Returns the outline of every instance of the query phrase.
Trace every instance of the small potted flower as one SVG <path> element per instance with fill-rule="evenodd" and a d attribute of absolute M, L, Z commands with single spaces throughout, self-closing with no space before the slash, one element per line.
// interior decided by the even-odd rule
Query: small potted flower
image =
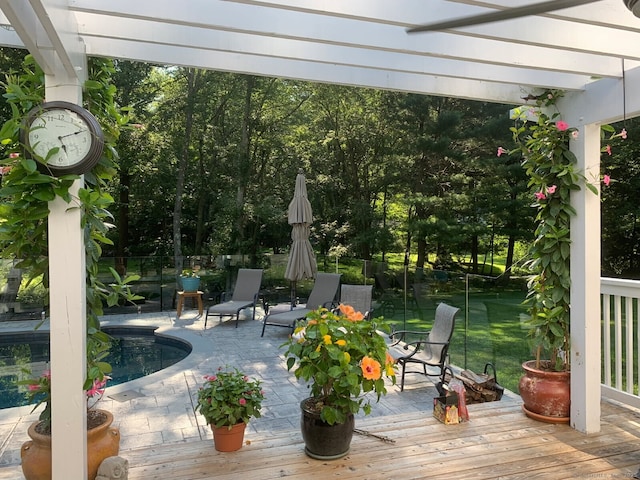
<path fill-rule="evenodd" d="M 205 384 L 199 388 L 196 410 L 202 414 L 213 431 L 215 448 L 219 451 L 227 452 L 239 450 L 242 446 L 245 428 L 251 417 L 260 418 L 261 403 L 264 399 L 264 392 L 261 388 L 261 381 L 250 378 L 236 368 L 224 368 L 220 367 L 214 375 L 205 375 Z"/>
<path fill-rule="evenodd" d="M 196 266 L 194 269 L 183 269 L 180 276 L 180 280 L 182 285 L 183 291 L 188 292 L 194 292 L 198 291 L 200 284 L 199 267 Z"/>
<path fill-rule="evenodd" d="M 365 415 L 370 413 L 372 396 L 376 402 L 386 393 L 385 376 L 395 385 L 394 362 L 381 331 L 389 329 L 380 319 L 365 320 L 363 314 L 346 305 L 341 305 L 336 313 L 323 308 L 310 312 L 305 321 L 301 322 L 289 340 L 285 343 L 288 369 L 294 368 L 295 377 L 310 382 L 311 397 L 301 401 L 302 421 L 302 433 L 308 456 L 319 459 L 329 459 L 340 458 L 348 453 L 355 424 L 353 416 L 362 410 Z"/>

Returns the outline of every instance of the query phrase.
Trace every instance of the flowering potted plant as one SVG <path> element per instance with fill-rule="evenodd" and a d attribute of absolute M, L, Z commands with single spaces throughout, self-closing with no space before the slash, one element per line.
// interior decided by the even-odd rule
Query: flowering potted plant
<path fill-rule="evenodd" d="M 389 329 L 377 319 L 366 321 L 361 313 L 346 305 L 340 305 L 339 312 L 335 313 L 325 308 L 320 308 L 308 314 L 306 319 L 300 323 L 286 344 L 287 367 L 290 371 L 295 366 L 294 375 L 310 383 L 311 397 L 301 402 L 303 435 L 306 445 L 307 454 L 316 458 L 339 458 L 348 452 L 354 426 L 354 415 L 362 410 L 365 415 L 372 411 L 369 393 L 374 394 L 377 402 L 386 391 L 385 375 L 395 384 L 394 362 L 387 350 L 387 345 L 380 331 Z M 332 434 L 326 426 L 339 426 L 340 430 Z"/>
<path fill-rule="evenodd" d="M 213 431 L 215 448 L 220 451 L 234 451 L 241 448 L 246 425 L 252 417 L 260 418 L 261 403 L 265 399 L 260 380 L 251 379 L 237 369 L 224 368 L 220 367 L 214 375 L 206 375 L 204 385 L 199 388 L 196 410 L 202 414 Z M 225 444 L 230 439 L 234 443 L 230 445 Z"/>
<path fill-rule="evenodd" d="M 36 410 L 43 403 L 45 407 L 39 416 L 39 421 L 31 425 L 28 430 L 28 434 L 31 439 L 23 444 L 21 450 L 22 468 L 26 479 L 51 478 L 51 374 L 47 369 L 40 377 L 27 379 L 17 382 L 28 387 L 28 395 L 30 402 L 37 402 L 32 411 Z M 107 381 L 111 378 L 105 375 L 101 380 L 95 379 L 89 389 L 85 391 L 87 399 L 87 446 L 88 478 L 93 479 L 97 474 L 98 468 L 105 458 L 118 455 L 119 451 L 120 437 L 119 429 L 111 426 L 114 416 L 108 411 L 94 408 L 104 393 Z M 32 373 L 25 370 L 28 375 Z"/>
<path fill-rule="evenodd" d="M 199 267 L 197 266 L 193 269 L 183 269 L 180 278 L 183 290 L 189 292 L 193 292 L 197 291 L 200 285 Z"/>
<path fill-rule="evenodd" d="M 570 195 L 584 186 L 596 194 L 599 190 L 576 169 L 577 160 L 570 148 L 570 142 L 578 137 L 579 131 L 560 119 L 560 113 L 550 110 L 564 93 L 557 91 L 549 91 L 537 97 L 535 107 L 522 107 L 515 110 L 515 124 L 511 129 L 516 147 L 511 153 L 500 147 L 497 155 L 518 153 L 522 155 L 522 165 L 528 177 L 534 207 L 537 211 L 535 237 L 529 251 L 528 267 L 532 273 L 528 282 L 528 294 L 525 302 L 529 312 L 529 335 L 535 354 L 535 360 L 522 364 L 526 374 L 521 379 L 519 388 L 527 415 L 537 419 L 554 423 L 568 423 L 570 406 L 570 366 L 569 362 L 570 336 L 570 223 L 575 211 L 570 202 Z M 602 126 L 603 135 L 614 131 L 608 126 Z M 626 137 L 626 130 L 617 135 L 613 134 L 608 138 Z M 562 394 L 562 399 L 550 398 L 551 392 Z M 606 174 L 602 179 L 605 185 L 609 185 L 610 179 Z M 550 383 L 549 393 L 541 387 Z"/>

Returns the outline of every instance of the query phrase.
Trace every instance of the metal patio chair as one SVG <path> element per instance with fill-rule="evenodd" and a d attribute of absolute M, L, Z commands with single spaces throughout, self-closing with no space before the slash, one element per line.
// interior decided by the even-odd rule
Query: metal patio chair
<path fill-rule="evenodd" d="M 430 377 L 438 377 L 443 383 L 444 371 L 448 361 L 448 351 L 455 324 L 455 317 L 459 309 L 441 302 L 436 309 L 434 322 L 431 330 L 427 332 L 407 331 L 409 330 L 392 332 L 389 352 L 396 362 L 402 369 L 400 387 L 403 392 L 406 373 L 418 373 Z M 412 364 L 420 366 L 420 370 L 406 370 Z M 420 340 L 412 341 L 417 335 Z"/>
<path fill-rule="evenodd" d="M 296 322 L 302 319 L 313 310 L 322 307 L 331 308 L 339 288 L 341 274 L 317 273 L 314 285 L 305 306 L 294 308 L 288 311 L 271 314 L 267 314 L 263 321 L 262 336 L 264 336 L 265 329 L 267 325 L 289 328 L 293 332 Z"/>
<path fill-rule="evenodd" d="M 221 321 L 224 316 L 236 317 L 236 329 L 238 325 L 240 311 L 246 308 L 252 307 L 252 319 L 255 320 L 255 311 L 261 286 L 263 271 L 262 269 L 239 269 L 234 289 L 230 300 L 226 301 L 226 292 L 222 292 L 221 303 L 209 306 L 206 311 L 204 328 L 206 329 L 209 314 L 219 316 Z"/>

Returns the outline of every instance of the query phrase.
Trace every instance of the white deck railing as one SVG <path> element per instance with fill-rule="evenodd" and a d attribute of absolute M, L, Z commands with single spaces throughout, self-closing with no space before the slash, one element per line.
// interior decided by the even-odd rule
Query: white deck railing
<path fill-rule="evenodd" d="M 621 279 L 608 278 L 602 277 L 601 281 L 602 319 L 602 353 L 603 367 L 601 380 L 602 384 L 602 395 L 636 407 L 640 407 L 640 398 L 638 394 L 638 379 L 640 379 L 640 340 L 639 315 L 640 281 Z"/>

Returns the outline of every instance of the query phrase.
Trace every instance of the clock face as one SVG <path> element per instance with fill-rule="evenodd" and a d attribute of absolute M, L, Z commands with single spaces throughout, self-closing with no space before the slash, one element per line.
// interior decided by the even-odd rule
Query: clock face
<path fill-rule="evenodd" d="M 21 139 L 27 148 L 27 153 L 38 161 L 38 167 L 41 171 L 52 175 L 81 174 L 87 173 L 97 164 L 101 157 L 104 145 L 104 138 L 100 125 L 94 116 L 83 108 L 72 103 L 62 101 L 44 102 L 27 113 L 24 125 L 21 131 Z"/>
<path fill-rule="evenodd" d="M 69 167 L 81 162 L 88 153 L 92 144 L 91 132 L 86 122 L 75 112 L 64 109 L 49 109 L 34 118 L 28 133 L 29 143 L 34 153 L 43 159 L 49 165 L 55 167 Z"/>

